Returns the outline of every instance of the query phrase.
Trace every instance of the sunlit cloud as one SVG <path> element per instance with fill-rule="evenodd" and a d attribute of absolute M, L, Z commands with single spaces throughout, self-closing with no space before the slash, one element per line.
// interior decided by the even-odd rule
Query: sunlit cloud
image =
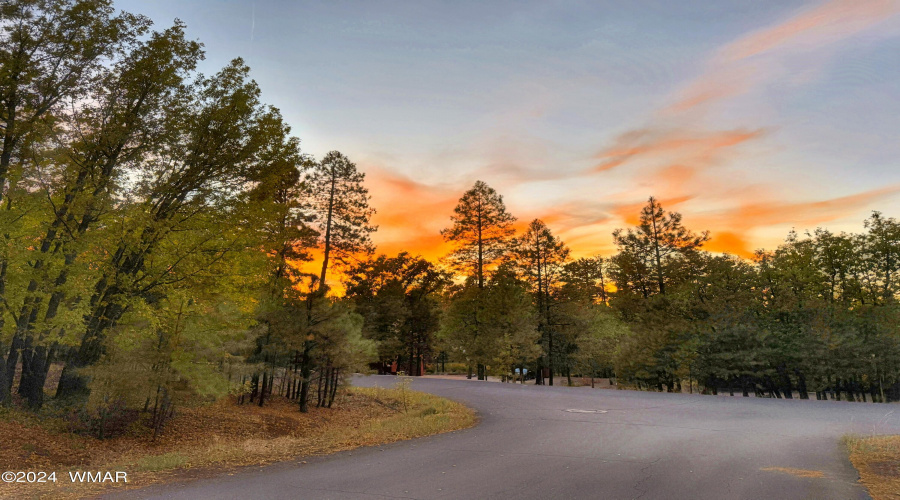
<path fill-rule="evenodd" d="M 847 213 L 862 210 L 878 201 L 883 200 L 900 193 L 900 184 L 883 188 L 831 199 L 803 202 L 790 202 L 781 200 L 745 201 L 736 206 L 709 216 L 698 216 L 697 219 L 703 224 L 734 228 L 739 232 L 772 225 L 795 225 L 799 228 L 819 225 L 844 217 Z"/>
<path fill-rule="evenodd" d="M 879 24 L 900 12 L 900 2 L 879 0 L 846 1 L 834 0 L 799 12 L 782 21 L 737 38 L 714 52 L 702 73 L 673 94 L 669 102 L 648 118 L 647 125 L 625 133 L 595 155 L 596 164 L 587 172 L 605 179 L 611 175 L 630 176 L 633 187 L 630 193 L 616 193 L 617 204 L 608 211 L 622 223 L 634 225 L 649 194 L 655 195 L 666 209 L 684 212 L 688 227 L 711 229 L 713 238 L 706 247 L 713 251 L 732 253 L 746 257 L 752 255 L 761 231 L 792 224 L 802 228 L 839 220 L 860 212 L 897 194 L 898 188 L 890 187 L 807 202 L 787 201 L 774 180 L 756 180 L 750 171 L 735 170 L 734 165 L 748 165 L 747 156 L 760 154 L 769 135 L 769 126 L 750 125 L 740 128 L 718 129 L 710 127 L 710 111 L 742 96 L 767 89 L 773 82 L 788 81 L 791 86 L 807 83 L 834 52 L 830 49 L 848 38 Z M 801 185 L 791 196 L 807 198 Z M 634 202 L 621 201 L 629 196 Z"/>
<path fill-rule="evenodd" d="M 706 71 L 683 90 L 679 98 L 666 111 L 680 113 L 702 105 L 707 105 L 751 91 L 775 79 L 783 78 L 797 72 L 797 66 L 788 62 L 793 58 L 828 47 L 886 20 L 900 12 L 900 3 L 895 0 L 832 0 L 816 7 L 805 10 L 784 21 L 741 37 L 721 48 L 709 63 Z"/>
<path fill-rule="evenodd" d="M 596 156 L 600 163 L 594 167 L 593 172 L 604 172 L 629 162 L 650 161 L 669 163 L 675 162 L 687 166 L 682 168 L 706 167 L 715 161 L 723 151 L 762 136 L 763 130 L 739 130 L 691 133 L 685 130 L 664 130 L 644 129 L 629 132 L 618 138 L 615 145 L 600 152 Z"/>
<path fill-rule="evenodd" d="M 798 14 L 785 22 L 755 32 L 740 38 L 727 46 L 721 52 L 721 59 L 731 61 L 744 59 L 790 45 L 797 45 L 805 43 L 817 45 L 836 41 L 859 32 L 900 12 L 900 4 L 894 0 L 832 0 Z"/>
<path fill-rule="evenodd" d="M 452 137 L 445 148 L 417 161 L 427 171 L 421 177 L 399 157 L 361 162 L 377 213 L 373 221 L 380 228 L 374 237 L 381 253 L 393 254 L 406 250 L 436 261 L 452 248 L 439 234 L 449 223 L 453 209 L 462 193 L 480 178 L 505 195 L 509 210 L 520 219 L 515 228 L 520 231 L 533 218 L 543 219 L 579 256 L 613 252 L 612 230 L 636 224 L 649 195 L 657 197 L 666 209 L 682 212 L 686 226 L 695 231 L 711 230 L 708 250 L 750 257 L 759 246 L 777 244 L 788 226 L 804 229 L 853 217 L 862 220 L 867 210 L 898 195 L 896 186 L 853 193 L 834 186 L 826 193 L 814 193 L 808 185 L 787 186 L 789 174 L 809 167 L 798 163 L 777 165 L 770 154 L 793 146 L 779 142 L 781 122 L 754 115 L 726 116 L 736 101 L 744 106 L 769 105 L 767 94 L 773 87 L 793 89 L 816 82 L 846 40 L 875 27 L 900 12 L 900 2 L 876 0 L 835 0 L 790 13 L 782 20 L 740 36 L 713 49 L 697 75 L 675 88 L 631 130 L 618 134 L 601 147 L 576 154 L 531 128 L 552 114 L 563 100 L 544 87 L 522 83 L 522 89 L 510 88 L 524 97 L 520 107 L 488 114 L 479 126 L 480 133 L 460 141 Z M 765 174 L 757 170 L 759 164 L 767 167 Z"/>
<path fill-rule="evenodd" d="M 712 252 L 727 253 L 745 258 L 749 258 L 753 256 L 753 252 L 751 248 L 751 244 L 746 236 L 732 231 L 720 230 L 712 234 L 711 240 L 704 245 L 704 248 Z"/>
<path fill-rule="evenodd" d="M 379 252 L 392 255 L 405 250 L 430 259 L 436 259 L 446 253 L 449 248 L 440 235 L 440 230 L 449 226 L 453 209 L 462 193 L 462 186 L 437 186 L 420 183 L 382 167 L 370 165 L 363 165 L 367 175 L 366 182 L 372 197 L 372 205 L 378 208 L 372 222 L 380 227 L 373 237 Z"/>

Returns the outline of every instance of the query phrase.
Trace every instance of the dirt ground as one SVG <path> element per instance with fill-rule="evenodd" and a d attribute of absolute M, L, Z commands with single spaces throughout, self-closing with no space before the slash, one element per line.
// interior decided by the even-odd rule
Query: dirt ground
<path fill-rule="evenodd" d="M 136 488 L 160 482 L 179 481 L 225 473 L 232 468 L 294 459 L 455 430 L 474 425 L 474 413 L 463 406 L 438 397 L 409 391 L 401 396 L 395 389 L 351 389 L 342 392 L 332 409 L 311 407 L 307 414 L 299 413 L 296 402 L 282 398 L 273 398 L 263 407 L 251 404 L 238 405 L 233 397 L 205 406 L 180 409 L 158 438 L 137 422 L 128 434 L 104 440 L 72 431 L 71 423 L 61 418 L 42 418 L 21 410 L 0 410 L 0 471 L 35 471 L 56 472 L 56 482 L 0 484 L 0 498 L 76 498 L 101 493 L 111 488 Z M 69 472 L 88 471 L 127 471 L 128 482 L 88 485 L 72 484 Z"/>

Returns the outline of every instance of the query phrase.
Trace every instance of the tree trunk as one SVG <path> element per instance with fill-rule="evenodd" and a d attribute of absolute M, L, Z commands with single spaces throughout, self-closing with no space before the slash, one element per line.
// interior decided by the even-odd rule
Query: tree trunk
<path fill-rule="evenodd" d="M 27 383 L 28 390 L 25 395 L 28 401 L 28 406 L 35 410 L 42 408 L 44 400 L 44 386 L 46 382 L 46 378 L 55 353 L 55 345 L 48 350 L 46 346 L 41 345 L 34 349 L 30 364 L 31 365 L 30 378 Z"/>
<path fill-rule="evenodd" d="M 317 400 L 316 407 L 322 407 L 323 396 L 324 392 L 323 391 L 324 382 L 323 381 L 323 376 L 321 372 L 318 377 L 317 384 Z"/>
<path fill-rule="evenodd" d="M 331 408 L 335 398 L 338 386 L 339 379 L 340 373 L 340 369 L 336 368 L 335 367 L 334 372 L 332 386 L 327 406 L 329 408 Z"/>
<path fill-rule="evenodd" d="M 656 220 L 656 210 L 655 199 L 654 202 L 651 206 L 651 210 L 653 214 L 652 219 L 652 224 L 654 248 L 658 285 L 660 294 L 665 295 L 665 285 L 662 271 L 661 260 L 661 255 L 659 247 L 659 238 Z"/>
<path fill-rule="evenodd" d="M 258 406 L 263 407 L 266 396 L 266 391 L 268 383 L 269 378 L 268 371 L 264 369 L 262 375 L 261 390 L 259 391 L 259 395 Z"/>
<path fill-rule="evenodd" d="M 480 290 L 484 288 L 483 269 L 483 232 L 482 209 L 481 205 L 479 203 L 479 208 L 477 216 L 477 270 L 477 276 L 478 286 Z"/>
<path fill-rule="evenodd" d="M 311 358 L 310 353 L 312 349 L 312 341 L 305 341 L 304 349 L 301 358 L 301 382 L 299 402 L 300 410 L 303 414 L 308 412 L 308 403 L 311 366 Z"/>
<path fill-rule="evenodd" d="M 793 391 L 792 382 L 786 368 L 783 366 L 778 367 L 778 373 L 780 377 L 781 381 L 781 389 L 784 395 L 784 399 L 793 399 Z"/>
<path fill-rule="evenodd" d="M 9 352 L 6 361 L 6 377 L 5 384 L 6 382 L 5 390 L 7 393 L 11 393 L 15 373 L 19 360 L 19 356 L 24 344 L 24 339 L 18 336 L 14 336 L 12 340 Z"/>
<path fill-rule="evenodd" d="M 548 330 L 548 357 L 549 379 L 549 385 L 552 386 L 554 385 L 554 375 L 553 352 L 553 337 L 552 330 Z"/>
<path fill-rule="evenodd" d="M 331 189 L 329 195 L 329 202 L 326 219 L 324 242 L 323 263 L 320 276 L 319 290 L 325 290 L 327 271 L 331 248 L 332 221 L 335 201 L 336 189 L 336 173 L 332 164 L 331 179 Z"/>
<path fill-rule="evenodd" d="M 800 399 L 809 399 L 809 396 L 805 376 L 802 371 L 796 370 L 795 372 L 797 376 L 798 380 L 798 387 L 799 395 Z"/>
<path fill-rule="evenodd" d="M 259 393 L 259 372 L 254 372 L 251 379 L 251 392 L 249 398 L 249 402 L 252 403 L 254 402 Z"/>
<path fill-rule="evenodd" d="M 10 402 L 10 389 L 11 384 L 7 384 L 7 373 L 5 363 L 7 362 L 2 357 L 3 346 L 0 344 L 0 406 L 7 406 Z"/>

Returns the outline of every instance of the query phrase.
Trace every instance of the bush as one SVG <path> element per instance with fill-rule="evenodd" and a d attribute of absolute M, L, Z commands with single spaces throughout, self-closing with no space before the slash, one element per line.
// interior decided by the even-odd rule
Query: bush
<path fill-rule="evenodd" d="M 467 365 L 464 363 L 452 362 L 454 363 L 445 363 L 443 367 L 445 371 L 441 372 L 442 367 L 440 363 L 433 363 L 433 373 L 437 373 L 456 374 L 467 374 Z"/>

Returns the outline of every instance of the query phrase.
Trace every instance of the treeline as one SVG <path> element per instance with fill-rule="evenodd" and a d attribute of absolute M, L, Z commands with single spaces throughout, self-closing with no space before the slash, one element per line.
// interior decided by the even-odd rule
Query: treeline
<path fill-rule="evenodd" d="M 666 214 L 653 199 L 642 212 L 640 228 L 615 235 L 621 252 L 610 260 L 610 276 L 618 289 L 610 302 L 633 332 L 618 347 L 616 369 L 623 377 L 660 389 L 678 390 L 683 380 L 696 381 L 703 392 L 726 391 L 791 398 L 796 391 L 800 398 L 835 399 L 884 401 L 900 399 L 900 333 L 897 329 L 898 312 L 896 275 L 900 264 L 900 223 L 875 211 L 864 223 L 866 231 L 860 234 L 834 234 L 822 228 L 802 237 L 793 231 L 775 251 L 757 251 L 752 261 L 700 251 L 699 246 L 709 235 L 697 238 L 682 230 L 678 214 Z"/>
<path fill-rule="evenodd" d="M 462 197 L 453 217 L 453 225 L 442 234 L 457 247 L 447 260 L 467 281 L 448 287 L 444 299 L 444 317 L 433 344 L 484 376 L 486 368 L 509 381 L 529 369 L 538 383 L 554 384 L 554 376 L 608 376 L 640 388 L 664 391 L 736 392 L 767 397 L 834 399 L 883 401 L 900 400 L 900 337 L 897 295 L 900 290 L 900 223 L 875 211 L 865 222 L 863 234 L 834 234 L 822 228 L 802 237 L 793 231 L 776 251 L 758 251 L 751 260 L 703 251 L 710 232 L 695 233 L 683 226 L 681 214 L 666 211 L 652 196 L 641 212 L 639 225 L 612 233 L 618 252 L 610 257 L 570 259 L 568 249 L 541 220 L 532 221 L 516 236 L 500 195 L 480 181 Z"/>

